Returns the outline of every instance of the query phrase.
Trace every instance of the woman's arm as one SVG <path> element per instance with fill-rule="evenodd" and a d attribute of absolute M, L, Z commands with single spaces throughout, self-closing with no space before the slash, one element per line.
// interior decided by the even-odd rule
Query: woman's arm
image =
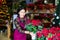
<path fill-rule="evenodd" d="M 21 32 L 24 33 L 29 34 L 29 31 L 22 30 L 21 27 L 20 27 L 18 22 L 17 19 L 13 22 L 15 23 L 16 27 L 20 33 Z"/>

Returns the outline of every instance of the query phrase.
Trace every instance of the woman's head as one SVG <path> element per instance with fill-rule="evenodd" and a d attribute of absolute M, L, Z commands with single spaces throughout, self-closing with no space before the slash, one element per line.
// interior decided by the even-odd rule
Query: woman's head
<path fill-rule="evenodd" d="M 19 7 L 17 11 L 18 15 L 20 18 L 24 18 L 24 17 L 26 13 L 26 11 L 24 7 Z"/>

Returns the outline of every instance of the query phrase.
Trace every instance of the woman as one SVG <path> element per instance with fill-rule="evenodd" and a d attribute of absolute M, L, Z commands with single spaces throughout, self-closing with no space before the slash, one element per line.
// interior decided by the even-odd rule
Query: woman
<path fill-rule="evenodd" d="M 25 11 L 26 12 L 24 8 L 25 7 L 19 7 L 18 12 L 17 10 L 18 16 L 15 20 L 14 22 L 16 26 L 16 28 L 14 32 L 14 40 L 27 40 L 26 37 L 27 39 L 27 35 L 25 35 L 30 33 L 31 32 L 27 31 L 26 30 L 25 24 L 26 25 L 30 23 L 30 20 L 25 17 L 25 13 L 26 15 Z"/>

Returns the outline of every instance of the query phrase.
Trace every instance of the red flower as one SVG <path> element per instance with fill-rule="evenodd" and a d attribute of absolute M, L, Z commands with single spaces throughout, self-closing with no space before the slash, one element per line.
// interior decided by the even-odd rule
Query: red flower
<path fill-rule="evenodd" d="M 56 31 L 59 32 L 60 30 L 59 26 L 58 28 L 57 26 Z"/>
<path fill-rule="evenodd" d="M 46 16 L 44 14 L 40 14 L 40 17 L 43 18 Z"/>
<path fill-rule="evenodd" d="M 60 37 L 60 33 L 55 34 L 59 37 Z"/>
<path fill-rule="evenodd" d="M 56 35 L 56 39 L 59 40 L 60 40 L 60 33 L 57 33 Z"/>
<path fill-rule="evenodd" d="M 40 24 L 40 20 L 32 20 L 32 25 L 37 26 Z"/>
<path fill-rule="evenodd" d="M 35 4 L 29 4 L 26 6 L 31 7 L 35 6 L 33 5 Z"/>
<path fill-rule="evenodd" d="M 42 37 L 42 33 L 39 31 L 38 30 L 37 35 L 39 38 Z"/>
<path fill-rule="evenodd" d="M 42 9 L 46 6 L 44 4 L 40 4 L 38 5 L 40 9 Z"/>
<path fill-rule="evenodd" d="M 51 27 L 53 28 L 50 28 L 49 32 L 53 34 L 57 33 L 56 32 L 56 28 L 55 27 Z"/>
<path fill-rule="evenodd" d="M 46 28 L 45 27 L 42 31 L 42 33 L 46 38 L 47 36 L 49 32 L 50 31 Z"/>
<path fill-rule="evenodd" d="M 60 38 L 58 39 L 56 40 L 60 40 Z"/>
<path fill-rule="evenodd" d="M 56 36 L 52 36 L 52 40 L 56 40 Z"/>
<path fill-rule="evenodd" d="M 48 38 L 48 40 L 52 40 L 52 38 Z"/>
<path fill-rule="evenodd" d="M 49 9 L 49 5 L 47 3 L 45 7 L 48 9 Z"/>

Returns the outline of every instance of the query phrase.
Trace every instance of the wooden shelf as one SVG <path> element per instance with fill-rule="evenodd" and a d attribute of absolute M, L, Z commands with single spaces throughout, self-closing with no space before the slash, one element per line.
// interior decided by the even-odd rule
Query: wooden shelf
<path fill-rule="evenodd" d="M 32 12 L 27 14 L 52 14 L 53 15 L 55 13 L 38 13 L 40 12 L 36 13 Z"/>

